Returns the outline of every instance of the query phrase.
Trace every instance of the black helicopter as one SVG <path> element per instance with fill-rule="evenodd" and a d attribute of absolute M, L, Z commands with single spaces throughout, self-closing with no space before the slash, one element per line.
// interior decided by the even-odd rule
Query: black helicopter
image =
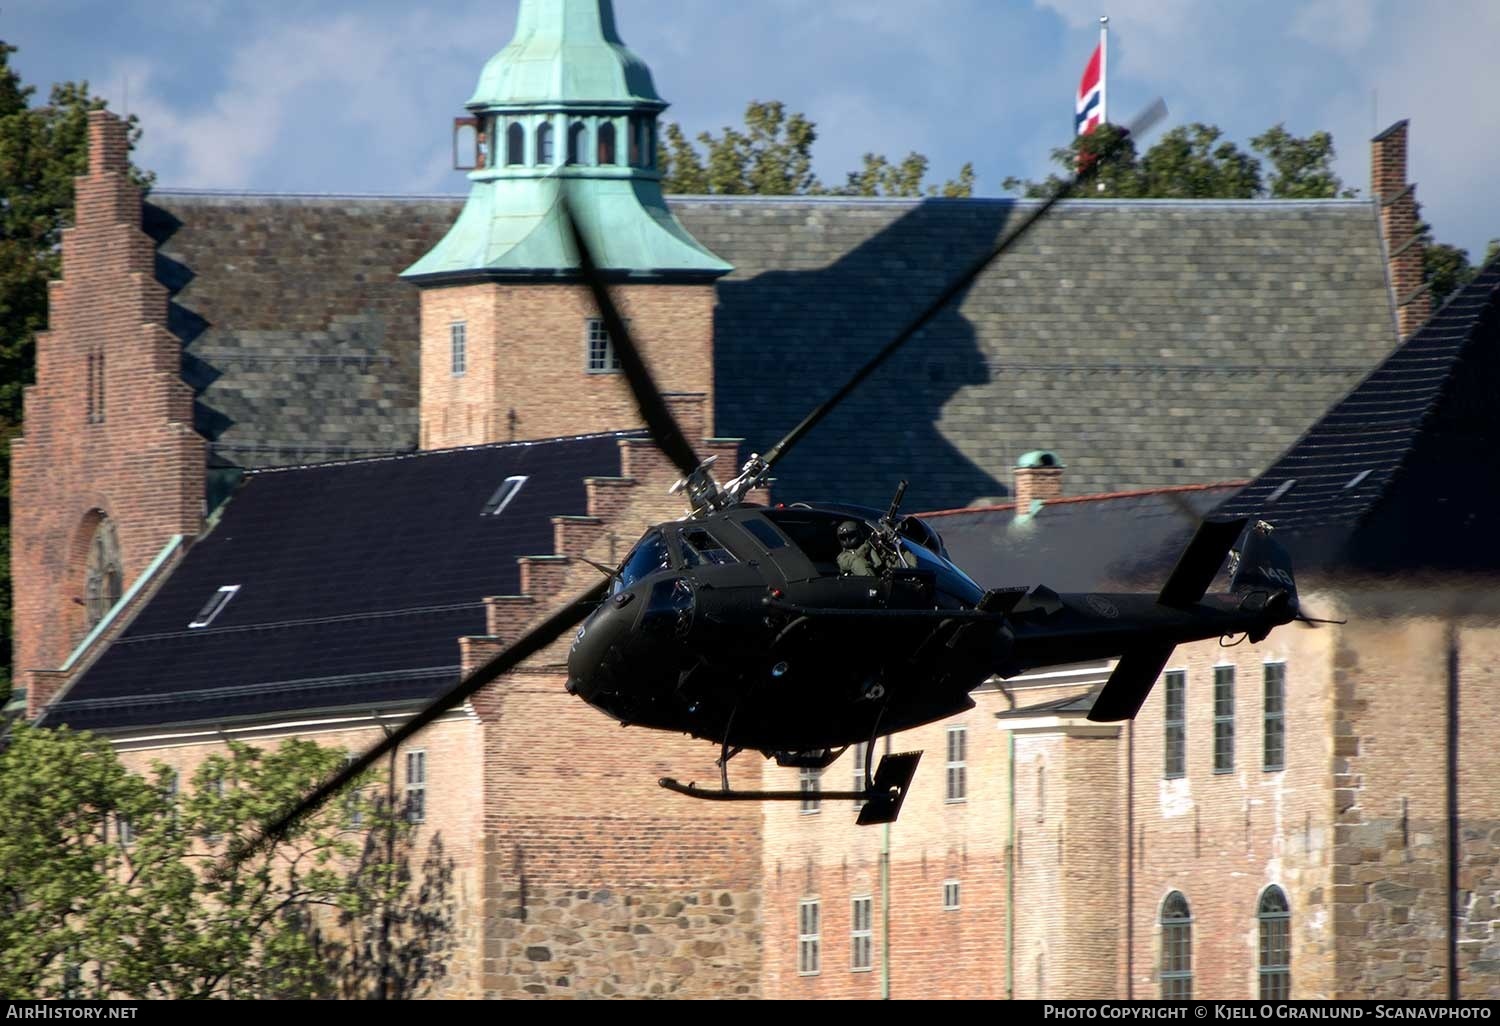
<path fill-rule="evenodd" d="M 948 717 L 973 706 L 970 693 L 984 681 L 1045 666 L 1120 656 L 1088 717 L 1099 722 L 1134 718 L 1177 643 L 1238 634 L 1260 642 L 1273 628 L 1301 618 L 1290 561 L 1265 524 L 1205 520 L 1159 594 L 1058 594 L 1046 588 L 981 588 L 950 560 L 939 534 L 920 518 L 900 513 L 904 481 L 887 511 L 830 503 L 759 506 L 746 497 L 765 484 L 778 460 L 1057 203 L 1092 178 L 1113 154 L 1106 151 L 1025 216 L 992 251 L 973 264 L 844 385 L 766 453 L 752 456 L 734 479 L 721 486 L 694 452 L 649 373 L 564 197 L 564 214 L 588 285 L 654 443 L 685 475 L 673 490 L 684 493 L 692 511 L 681 520 L 652 527 L 617 568 L 595 565 L 606 577 L 417 714 L 283 816 L 264 836 L 278 835 L 436 717 L 576 628 L 568 662 L 568 690 L 622 723 L 690 734 L 720 743 L 721 788 L 712 790 L 663 778 L 662 786 L 691 796 L 721 800 L 799 800 L 800 792 L 736 791 L 729 786 L 727 766 L 734 754 L 753 749 L 790 766 L 827 767 L 849 746 Z M 887 754 L 862 790 L 823 796 L 863 800 L 860 824 L 895 820 L 921 753 Z M 1205 594 L 1235 542 L 1243 537 L 1226 594 Z M 1114 146 L 1165 113 L 1159 100 Z"/>

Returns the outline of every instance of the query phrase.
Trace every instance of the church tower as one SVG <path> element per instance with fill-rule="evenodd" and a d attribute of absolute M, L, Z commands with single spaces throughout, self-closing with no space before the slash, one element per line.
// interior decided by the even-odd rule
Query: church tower
<path fill-rule="evenodd" d="M 646 65 L 620 40 L 610 0 L 521 0 L 515 37 L 486 65 L 468 105 L 487 141 L 466 205 L 447 236 L 402 276 L 422 287 L 420 445 L 426 449 L 614 430 L 637 423 L 638 415 L 605 330 L 576 270 L 578 260 L 560 213 L 564 191 L 614 285 L 616 300 L 664 391 L 692 396 L 688 403 L 701 405 L 704 434 L 712 433 L 714 281 L 732 269 L 692 238 L 666 207 L 656 158 L 658 116 L 666 109 Z"/>

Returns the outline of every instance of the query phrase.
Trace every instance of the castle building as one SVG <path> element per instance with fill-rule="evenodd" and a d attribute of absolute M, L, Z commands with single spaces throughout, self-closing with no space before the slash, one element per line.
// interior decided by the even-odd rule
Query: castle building
<path fill-rule="evenodd" d="M 609 0 L 521 0 L 514 39 L 485 66 L 467 108 L 483 144 L 465 197 L 279 196 L 161 190 L 144 199 L 128 181 L 124 126 L 105 112 L 90 116 L 90 155 L 13 457 L 17 677 L 34 720 L 100 731 L 136 766 L 165 761 L 183 776 L 230 738 L 272 745 L 291 735 L 361 749 L 592 581 L 587 560 L 615 565 L 649 524 L 680 516 L 671 468 L 641 433 L 609 339 L 581 284 L 561 216 L 563 198 L 592 237 L 633 332 L 698 451 L 728 465 L 783 434 L 1006 229 L 1024 202 L 663 196 L 655 152 L 664 102 L 646 65 L 622 41 Z M 1480 787 L 1458 792 L 1393 766 L 1459 720 L 1406 716 L 1392 686 L 1412 639 L 1426 712 L 1443 706 L 1445 638 L 1458 637 L 1460 697 L 1485 671 L 1482 609 L 1454 628 L 1420 626 L 1373 587 L 1350 591 L 1336 564 L 1318 565 L 1307 608 L 1352 622 L 1315 634 L 1284 630 L 1258 649 L 1185 648 L 1134 727 L 1098 727 L 1080 719 L 1108 665 L 1079 666 L 982 689 L 968 714 L 893 741 L 929 753 L 900 822 L 856 830 L 851 809 L 817 800 L 818 777 L 767 767 L 768 784 L 810 789 L 803 807 L 699 804 L 656 788 L 658 776 L 710 779 L 717 750 L 702 742 L 618 727 L 565 693 L 559 645 L 479 694 L 402 747 L 391 772 L 421 813 L 417 840 L 451 878 L 452 926 L 431 993 L 448 996 L 1142 996 L 1187 985 L 1198 995 L 1245 997 L 1279 970 L 1254 960 L 1260 929 L 1291 953 L 1291 994 L 1437 993 L 1443 853 L 1488 845 Z M 1493 329 L 1479 292 L 1427 323 L 1402 124 L 1374 140 L 1377 196 L 1369 201 L 1094 201 L 1063 204 L 778 467 L 777 497 L 883 503 L 909 477 L 908 507 L 956 511 L 933 519 L 983 584 L 1149 585 L 1201 515 L 1226 499 L 1274 518 L 1306 495 L 1321 429 L 1370 402 L 1383 359 L 1468 374 Z M 1435 435 L 1412 418 L 1380 429 L 1382 465 L 1297 523 L 1298 559 L 1321 551 L 1316 513 L 1347 525 L 1399 492 L 1464 507 L 1470 495 L 1441 489 L 1495 449 L 1476 434 Z M 1226 715 L 1247 723 L 1275 679 L 1282 699 L 1284 771 L 1205 762 Z M 1465 993 L 1491 994 L 1495 959 L 1487 933 L 1458 941 Z M 1475 862 L 1458 862 L 1471 932 L 1494 900 Z M 1490 541 L 1450 515 L 1443 534 L 1462 553 Z M 1146 752 L 1175 746 L 1181 771 L 1148 772 Z M 1203 696 L 1232 664 L 1242 683 L 1215 706 Z M 1482 420 L 1482 404 L 1462 398 L 1440 408 Z M 1395 457 L 1399 434 L 1434 439 Z M 1483 760 L 1461 732 L 1453 759 Z M 1428 564 L 1397 561 L 1381 571 L 1403 576 Z M 853 774 L 857 751 L 823 775 Z"/>

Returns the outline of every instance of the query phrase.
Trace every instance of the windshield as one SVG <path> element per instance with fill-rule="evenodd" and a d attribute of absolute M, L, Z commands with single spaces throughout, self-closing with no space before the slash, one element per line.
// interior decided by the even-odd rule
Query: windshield
<path fill-rule="evenodd" d="M 656 572 L 670 568 L 668 550 L 662 535 L 659 531 L 652 531 L 645 536 L 632 551 L 621 568 L 612 592 L 617 592 L 632 585 L 644 577 Z"/>
<path fill-rule="evenodd" d="M 971 605 L 976 604 L 984 594 L 984 590 L 955 565 L 909 539 L 902 539 L 903 550 L 916 559 L 918 569 L 934 571 L 936 578 L 936 585 L 939 591 Z"/>

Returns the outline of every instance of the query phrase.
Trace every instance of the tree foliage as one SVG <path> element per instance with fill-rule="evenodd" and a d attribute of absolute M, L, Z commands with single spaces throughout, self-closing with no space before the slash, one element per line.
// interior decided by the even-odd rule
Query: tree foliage
<path fill-rule="evenodd" d="M 262 826 L 341 764 L 344 753 L 294 739 L 269 752 L 238 744 L 206 759 L 188 786 L 159 764 L 147 778 L 125 770 L 106 741 L 81 734 L 20 726 L 0 762 L 0 951 L 0 992 L 14 998 L 231 998 L 368 996 L 379 987 L 400 994 L 419 990 L 434 974 L 451 925 L 441 849 L 425 866 L 422 902 L 411 902 L 409 829 L 372 778 L 343 802 L 332 803 L 275 843 L 238 860 Z"/>
<path fill-rule="evenodd" d="M 1240 198 L 1309 198 L 1354 197 L 1358 191 L 1346 188 L 1331 168 L 1335 153 L 1330 134 L 1319 131 L 1305 138 L 1294 137 L 1279 124 L 1251 140 L 1251 147 L 1272 166 L 1268 178 L 1261 159 L 1241 149 L 1212 124 L 1192 123 L 1168 131 L 1142 156 L 1131 141 L 1127 141 L 1107 167 L 1101 168 L 1097 180 L 1099 188 L 1079 194 L 1079 198 Z M 1093 159 L 1125 131 L 1108 124 L 1053 151 L 1052 159 L 1071 174 L 1082 162 Z M 1007 177 L 1003 187 L 1033 198 L 1046 197 L 1065 181 L 1062 175 L 1054 174 L 1042 183 Z"/>
<path fill-rule="evenodd" d="M 817 138 L 816 125 L 800 113 L 788 113 L 783 102 L 756 102 L 748 104 L 743 129 L 725 127 L 719 137 L 705 131 L 697 136 L 702 153 L 676 123 L 668 123 L 657 152 L 665 191 L 681 194 L 903 196 L 941 195 L 958 198 L 973 195 L 974 171 L 971 164 L 964 164 L 957 177 L 939 185 L 923 185 L 930 161 L 914 151 L 895 164 L 873 152 L 864 155 L 862 168 L 848 173 L 844 184 L 831 188 L 823 184 L 812 170 L 812 148 Z"/>
<path fill-rule="evenodd" d="M 0 570 L 0 651 L 8 681 L 0 681 L 0 695 L 8 689 L 11 628 L 11 604 L 9 578 L 9 447 L 20 430 L 22 389 L 34 379 L 34 338 L 47 324 L 47 282 L 60 274 L 61 231 L 72 221 L 74 178 L 87 172 L 88 111 L 105 107 L 105 101 L 92 95 L 86 82 L 55 84 L 45 105 L 33 105 L 35 88 L 25 85 L 9 61 L 16 48 L 0 41 L 0 553 L 6 564 Z M 132 175 L 137 183 L 148 188 L 153 177 L 135 168 Z M 134 116 L 128 123 L 132 147 L 140 135 Z"/>

